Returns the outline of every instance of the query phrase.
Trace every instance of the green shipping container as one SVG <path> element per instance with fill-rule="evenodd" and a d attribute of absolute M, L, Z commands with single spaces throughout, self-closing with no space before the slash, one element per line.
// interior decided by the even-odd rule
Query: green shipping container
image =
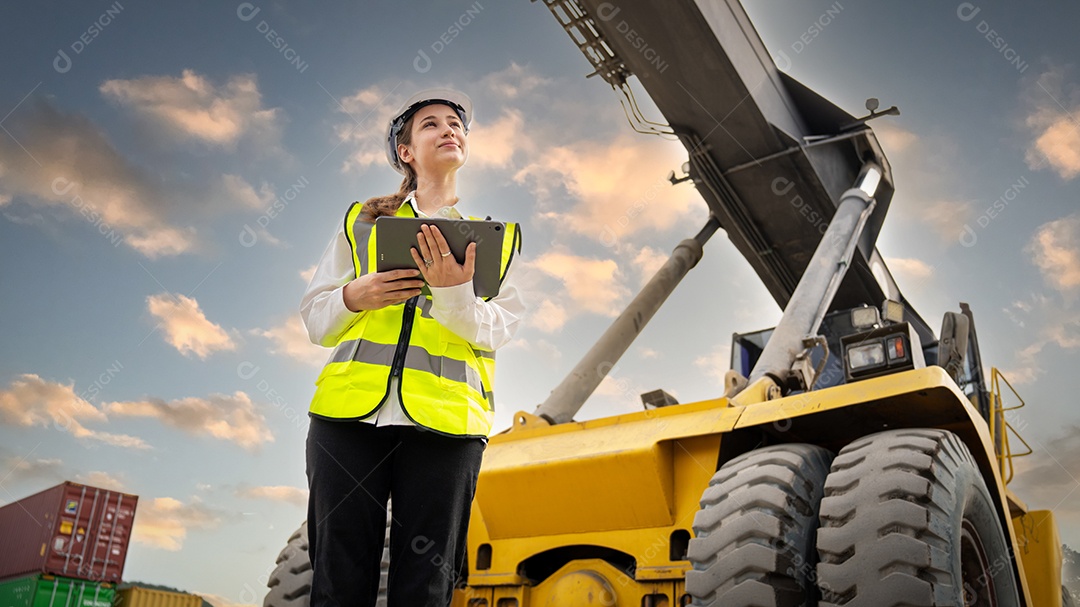
<path fill-rule="evenodd" d="M 112 607 L 115 591 L 111 584 L 55 576 L 44 574 L 36 574 L 29 576 L 0 582 L 0 607 Z"/>

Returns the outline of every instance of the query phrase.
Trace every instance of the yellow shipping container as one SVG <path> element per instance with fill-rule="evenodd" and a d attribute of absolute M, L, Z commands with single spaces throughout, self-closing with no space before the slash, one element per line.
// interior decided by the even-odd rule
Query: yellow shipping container
<path fill-rule="evenodd" d="M 114 607 L 202 607 L 203 599 L 198 595 L 160 590 L 134 586 L 118 590 L 115 595 Z"/>

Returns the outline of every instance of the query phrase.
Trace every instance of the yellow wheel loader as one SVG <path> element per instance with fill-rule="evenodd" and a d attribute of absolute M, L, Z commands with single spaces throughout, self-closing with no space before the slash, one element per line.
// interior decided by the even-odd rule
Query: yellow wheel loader
<path fill-rule="evenodd" d="M 874 245 L 894 192 L 892 170 L 868 122 L 899 111 L 867 101 L 868 114 L 856 119 L 778 69 L 737 0 L 620 1 L 542 0 L 604 81 L 619 93 L 635 130 L 677 136 L 689 153 L 679 181 L 692 181 L 710 209 L 700 233 L 687 238 L 547 400 L 532 412 L 518 412 L 510 429 L 491 438 L 484 457 L 470 522 L 467 563 L 454 607 L 682 607 L 945 606 L 1054 607 L 1071 604 L 1061 580 L 1062 550 L 1052 512 L 1031 510 L 1008 489 L 1014 454 L 1003 392 L 1012 389 L 995 368 L 985 372 L 972 313 L 966 304 L 947 314 L 936 333 L 905 300 Z M 785 313 L 775 329 L 735 335 L 724 394 L 712 400 L 681 404 L 661 389 L 644 395 L 640 412 L 578 422 L 572 418 L 703 251 L 703 245 L 720 228 L 750 263 Z M 265 606 L 306 605 L 304 541 L 299 532 L 279 558 Z M 645 120 L 626 81 L 635 75 L 668 122 Z"/>

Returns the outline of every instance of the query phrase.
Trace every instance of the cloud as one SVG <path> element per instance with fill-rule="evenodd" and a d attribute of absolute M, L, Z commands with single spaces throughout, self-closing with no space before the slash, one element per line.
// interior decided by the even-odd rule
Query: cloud
<path fill-rule="evenodd" d="M 1010 488 L 1024 497 L 1026 502 L 1035 509 L 1052 509 L 1062 529 L 1076 528 L 1080 523 L 1080 478 L 1077 473 L 1080 469 L 1080 427 L 1073 425 L 1043 445 L 1029 438 L 1035 452 L 1030 456 L 1014 460 L 1016 469 L 1015 478 Z M 1065 538 L 1066 543 L 1073 543 L 1080 538 Z M 1023 420 L 1012 421 L 1015 426 Z"/>
<path fill-rule="evenodd" d="M 1039 227 L 1025 250 L 1032 255 L 1033 263 L 1039 268 L 1045 281 L 1058 290 L 1064 293 L 1075 291 L 1080 285 L 1080 213 L 1046 223 Z"/>
<path fill-rule="evenodd" d="M 310 283 L 314 275 L 317 268 L 317 264 L 313 264 L 313 265 L 299 272 L 300 278 L 306 283 Z"/>
<path fill-rule="evenodd" d="M 887 122 L 880 121 L 874 125 L 874 132 L 878 138 L 886 154 L 896 153 L 903 154 L 919 142 L 916 134 Z"/>
<path fill-rule="evenodd" d="M 215 351 L 236 350 L 236 344 L 227 332 L 218 325 L 209 321 L 201 310 L 196 300 L 182 295 L 163 294 L 149 296 L 147 300 L 149 312 L 158 319 L 159 324 L 164 330 L 164 340 L 185 355 L 194 354 L 203 360 Z"/>
<path fill-rule="evenodd" d="M 976 212 L 975 204 L 969 201 L 951 200 L 939 200 L 925 200 L 917 202 L 912 210 L 918 214 L 920 226 L 924 228 L 928 227 L 940 237 L 942 241 L 953 244 L 959 242 L 959 237 L 975 216 Z"/>
<path fill-rule="evenodd" d="M 5 126 L 13 135 L 0 138 L 0 195 L 7 199 L 17 195 L 27 204 L 69 211 L 115 246 L 121 242 L 149 258 L 178 255 L 192 251 L 197 245 L 195 229 L 172 226 L 168 218 L 170 207 L 175 206 L 175 194 L 169 192 L 154 178 L 130 163 L 119 154 L 100 129 L 83 116 L 61 113 L 44 100 L 38 99 L 12 115 Z"/>
<path fill-rule="evenodd" d="M 640 394 L 644 392 L 640 385 L 625 375 L 616 373 L 617 367 L 602 378 L 593 394 L 599 396 L 604 396 L 618 400 L 634 400 L 640 398 Z"/>
<path fill-rule="evenodd" d="M 1 488 L 5 485 L 12 485 L 26 481 L 43 481 L 55 483 L 61 482 L 65 477 L 63 461 L 57 458 L 33 458 L 28 455 L 22 457 L 14 456 L 4 457 L 0 462 L 4 473 Z"/>
<path fill-rule="evenodd" d="M 568 317 L 568 313 L 565 307 L 560 303 L 549 298 L 544 298 L 540 302 L 531 312 L 527 318 L 527 324 L 536 328 L 545 333 L 552 333 L 561 329 L 565 324 Z"/>
<path fill-rule="evenodd" d="M 655 359 L 660 357 L 660 352 L 654 349 L 648 347 L 642 346 L 637 347 L 637 352 L 640 357 L 644 359 Z"/>
<path fill-rule="evenodd" d="M 330 352 L 330 348 L 325 348 L 312 343 L 299 315 L 292 315 L 280 325 L 266 329 L 255 329 L 251 331 L 252 334 L 269 339 L 274 345 L 270 348 L 271 353 L 281 355 L 312 366 L 320 367 L 325 364 Z"/>
<path fill-rule="evenodd" d="M 389 89 L 377 84 L 361 89 L 350 95 L 340 99 L 336 109 L 349 118 L 334 127 L 339 144 L 346 144 L 346 148 L 350 150 L 341 167 L 342 172 L 363 170 L 371 166 L 386 163 L 385 140 L 385 129 L 392 115 L 406 99 L 406 95 L 415 88 L 411 83 L 401 82 Z"/>
<path fill-rule="evenodd" d="M 204 593 L 197 593 L 202 599 L 213 607 L 257 607 L 254 603 L 238 603 L 219 595 Z"/>
<path fill-rule="evenodd" d="M 105 409 L 110 415 L 154 418 L 166 425 L 180 429 L 192 435 L 205 435 L 232 442 L 250 451 L 256 450 L 265 443 L 274 441 L 274 437 L 267 425 L 266 420 L 246 393 L 238 391 L 231 395 L 213 394 L 205 398 L 190 397 L 166 401 L 156 398 L 106 404 Z"/>
<path fill-rule="evenodd" d="M 238 497 L 250 499 L 258 499 L 288 503 L 300 506 L 306 506 L 308 499 L 308 489 L 286 486 L 256 486 L 254 487 L 242 487 L 237 489 L 235 493 Z"/>
<path fill-rule="evenodd" d="M 542 362 L 546 363 L 550 366 L 556 366 L 562 359 L 562 349 L 557 345 L 552 342 L 542 338 L 533 340 L 517 337 L 506 345 L 503 349 L 520 349 L 530 353 L 528 360 L 534 363 Z"/>
<path fill-rule="evenodd" d="M 1066 74 L 1064 68 L 1052 67 L 1040 75 L 1036 83 L 1041 92 L 1031 92 L 1029 100 L 1030 109 L 1025 121 L 1032 139 L 1026 152 L 1026 161 L 1033 170 L 1041 168 L 1047 163 L 1063 180 L 1071 180 L 1080 174 L 1080 102 L 1076 101 L 1075 86 L 1071 100 L 1064 84 Z"/>
<path fill-rule="evenodd" d="M 517 99 L 528 93 L 532 93 L 541 88 L 552 84 L 551 80 L 538 75 L 528 66 L 522 66 L 512 61 L 510 66 L 502 70 L 490 73 L 481 80 L 480 85 L 497 96 L 507 99 Z"/>
<path fill-rule="evenodd" d="M 669 259 L 669 255 L 658 249 L 648 246 L 643 246 L 633 258 L 633 264 L 639 273 L 640 279 L 640 285 L 644 286 L 660 269 Z"/>
<path fill-rule="evenodd" d="M 143 449 L 150 448 L 142 439 L 132 436 L 98 431 L 87 428 L 84 423 L 106 423 L 108 419 L 105 413 L 74 392 L 74 384 L 64 384 L 47 381 L 35 374 L 22 374 L 13 380 L 7 389 L 0 391 L 0 423 L 17 427 L 47 427 L 51 425 L 57 429 L 70 431 L 76 438 L 102 442 L 113 446 Z"/>
<path fill-rule="evenodd" d="M 257 192 L 254 187 L 239 175 L 225 174 L 222 178 L 222 184 L 226 195 L 231 199 L 250 209 L 264 209 L 275 201 L 275 195 L 272 188 L 264 181 Z"/>
<path fill-rule="evenodd" d="M 1004 370 L 1004 375 L 1013 385 L 1030 384 L 1046 373 L 1044 367 L 1041 363 L 1042 353 L 1049 345 L 1065 350 L 1080 350 L 1080 312 L 1071 310 L 1061 306 L 1059 302 L 1046 298 L 1032 299 L 1034 306 L 1025 310 L 1014 305 L 1010 312 L 1010 317 L 1023 327 L 1023 320 L 1018 316 L 1021 314 L 1042 325 L 1035 330 L 1025 331 L 1035 335 L 1034 340 L 1026 346 L 1016 350 L 1014 362 L 1010 367 Z"/>
<path fill-rule="evenodd" d="M 79 483 L 114 491 L 127 492 L 126 484 L 120 479 L 106 472 L 100 471 L 92 471 L 88 473 L 75 475 L 74 480 Z"/>
<path fill-rule="evenodd" d="M 153 548 L 174 552 L 181 550 L 189 529 L 213 529 L 219 527 L 223 519 L 222 514 L 207 507 L 197 500 L 187 504 L 171 497 L 159 497 L 148 500 L 140 500 L 136 513 L 132 534 L 132 541 Z"/>
<path fill-rule="evenodd" d="M 516 151 L 531 150 L 533 145 L 523 130 L 524 120 L 519 110 L 504 110 L 502 114 L 491 124 L 475 123 L 469 133 L 469 163 L 482 167 L 491 167 L 504 168 L 509 166 Z"/>
<path fill-rule="evenodd" d="M 716 347 L 707 354 L 695 358 L 694 365 L 703 371 L 707 376 L 713 378 L 719 386 L 724 386 L 724 377 L 726 373 L 731 367 L 731 348 L 730 344 L 724 344 Z"/>
<path fill-rule="evenodd" d="M 685 149 L 677 143 L 621 134 L 612 141 L 600 142 L 581 140 L 572 144 L 545 148 L 513 175 L 515 182 L 530 187 L 537 199 L 537 219 L 555 222 L 560 226 L 609 246 L 615 246 L 621 238 L 643 230 L 662 231 L 670 228 L 685 217 L 706 216 L 706 206 L 692 188 L 673 188 L 667 178 L 668 171 L 680 165 L 685 158 Z"/>
<path fill-rule="evenodd" d="M 562 283 L 565 295 L 575 304 L 576 309 L 614 318 L 621 309 L 616 305 L 629 294 L 629 290 L 618 281 L 621 274 L 615 260 L 590 258 L 576 255 L 562 249 L 554 249 L 546 252 L 527 264 L 533 269 L 553 277 Z"/>
<path fill-rule="evenodd" d="M 934 274 L 934 267 L 923 261 L 915 258 L 885 258 L 886 264 L 898 283 L 907 285 L 909 290 L 915 291 L 930 281 Z"/>
<path fill-rule="evenodd" d="M 140 116 L 180 139 L 232 148 L 241 138 L 249 137 L 267 149 L 276 149 L 280 142 L 282 110 L 278 108 L 268 109 L 263 107 L 255 76 L 248 74 L 232 76 L 224 86 L 216 86 L 194 71 L 187 68 L 180 77 L 162 76 L 149 76 L 128 80 L 107 80 L 98 89 L 107 98 L 132 109 Z"/>

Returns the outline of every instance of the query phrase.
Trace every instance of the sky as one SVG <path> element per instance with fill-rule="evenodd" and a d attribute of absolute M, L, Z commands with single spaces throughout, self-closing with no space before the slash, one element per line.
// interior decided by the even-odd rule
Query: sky
<path fill-rule="evenodd" d="M 632 132 L 614 91 L 600 79 L 541 2 L 323 2 L 318 10 L 292 2 L 156 3 L 121 1 L 7 3 L 1 9 L 0 84 L 0 505 L 69 479 L 137 494 L 141 498 L 124 578 L 178 587 L 210 597 L 217 605 L 260 605 L 277 552 L 305 516 L 304 444 L 307 406 L 326 351 L 308 343 L 297 311 L 307 280 L 351 202 L 396 190 L 399 176 L 386 165 L 380 143 L 386 120 L 397 104 L 421 88 L 453 85 L 475 101 L 470 160 L 458 177 L 461 210 L 523 224 L 522 278 L 531 310 L 515 340 L 499 353 L 495 431 L 505 429 L 516 410 L 532 411 L 547 396 L 676 246 L 706 223 L 706 207 L 691 185 L 665 181 L 687 158 L 680 143 Z M 1017 461 L 1013 489 L 1034 508 L 1054 508 L 1065 543 L 1080 545 L 1080 414 L 1070 386 L 1080 361 L 1080 39 L 1074 35 L 1080 4 L 1063 2 L 878 2 L 758 0 L 744 7 L 781 69 L 856 116 L 871 96 L 902 113 L 872 122 L 893 167 L 896 190 L 878 245 L 906 297 L 933 327 L 962 301 L 971 304 L 986 366 L 999 368 L 1027 405 L 1008 416 L 1036 453 Z M 774 326 L 782 312 L 722 231 L 576 418 L 581 420 L 641 409 L 639 394 L 662 387 L 683 403 L 718 397 L 729 362 L 731 334 Z M 645 115 L 662 119 L 638 87 Z"/>

